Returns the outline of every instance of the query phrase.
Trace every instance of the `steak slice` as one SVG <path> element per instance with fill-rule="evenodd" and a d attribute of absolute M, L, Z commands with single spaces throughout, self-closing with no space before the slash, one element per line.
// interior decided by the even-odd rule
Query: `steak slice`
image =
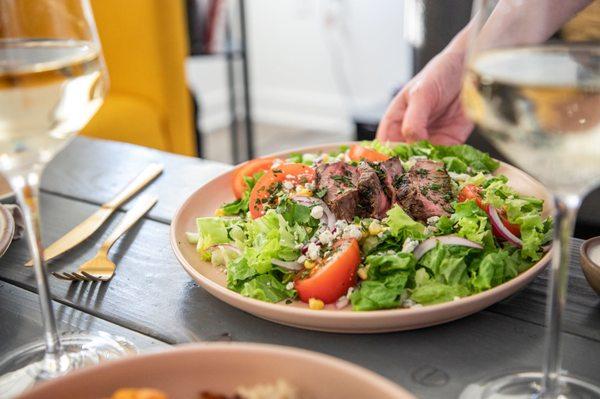
<path fill-rule="evenodd" d="M 363 217 L 383 218 L 390 207 L 390 201 L 386 195 L 383 188 L 377 173 L 375 169 L 365 162 L 361 162 L 358 167 L 359 176 L 358 181 L 359 202 L 358 203 L 358 216 Z"/>
<path fill-rule="evenodd" d="M 359 197 L 358 184 L 359 174 L 357 168 L 341 161 L 333 163 L 319 165 L 317 169 L 317 190 L 327 189 L 327 194 L 322 198 L 338 219 L 343 219 L 350 221 L 357 214 L 357 210 Z"/>
<path fill-rule="evenodd" d="M 378 164 L 378 174 L 386 194 L 392 203 L 396 203 L 396 190 L 404 172 L 403 166 L 398 158 L 391 158 Z"/>
<path fill-rule="evenodd" d="M 396 193 L 396 197 L 398 202 L 401 206 L 413 219 L 425 222 L 429 217 L 436 216 L 448 215 L 452 210 L 450 203 L 453 199 L 453 195 L 450 177 L 447 173 L 442 162 L 427 160 L 418 160 L 414 165 L 398 182 Z"/>

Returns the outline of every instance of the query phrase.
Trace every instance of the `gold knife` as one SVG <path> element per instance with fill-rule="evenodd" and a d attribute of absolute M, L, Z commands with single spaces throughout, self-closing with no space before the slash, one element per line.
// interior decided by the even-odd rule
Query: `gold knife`
<path fill-rule="evenodd" d="M 104 204 L 93 214 L 59 239 L 46 248 L 43 255 L 45 260 L 48 261 L 66 252 L 82 242 L 93 234 L 110 216 L 117 209 L 139 191 L 163 172 L 163 164 L 153 163 L 145 168 L 135 179 L 126 186 L 126 188 L 110 201 Z M 32 266 L 33 262 L 30 259 L 24 266 Z"/>

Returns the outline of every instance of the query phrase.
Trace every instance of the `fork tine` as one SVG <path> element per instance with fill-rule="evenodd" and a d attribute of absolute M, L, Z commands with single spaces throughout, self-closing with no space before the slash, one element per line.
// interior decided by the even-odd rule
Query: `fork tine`
<path fill-rule="evenodd" d="M 81 281 L 89 281 L 86 277 L 76 272 L 73 272 L 69 273 L 64 273 L 71 276 L 75 279 Z"/>
<path fill-rule="evenodd" d="M 73 277 L 72 279 L 71 277 L 66 275 L 66 272 L 65 274 L 54 272 L 52 272 L 52 275 L 57 278 L 63 280 L 69 281 L 73 281 Z"/>
<path fill-rule="evenodd" d="M 81 270 L 83 271 L 79 272 L 87 278 L 93 281 L 98 282 L 108 281 L 108 280 L 94 275 L 90 274 L 85 271 Z"/>

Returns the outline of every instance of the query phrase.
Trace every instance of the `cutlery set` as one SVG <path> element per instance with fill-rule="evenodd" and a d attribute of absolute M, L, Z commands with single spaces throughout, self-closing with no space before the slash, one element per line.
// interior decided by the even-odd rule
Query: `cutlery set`
<path fill-rule="evenodd" d="M 47 262 L 63 254 L 81 243 L 98 230 L 119 207 L 130 199 L 162 173 L 163 164 L 154 163 L 147 166 L 127 187 L 111 200 L 101 205 L 99 209 L 89 217 L 46 248 L 44 252 L 44 258 Z M 157 196 L 145 195 L 127 212 L 118 225 L 101 246 L 95 257 L 81 265 L 76 272 L 52 272 L 53 276 L 62 280 L 77 281 L 87 281 L 104 282 L 108 281 L 114 276 L 116 265 L 109 259 L 108 254 L 115 242 L 140 220 L 158 201 Z M 31 267 L 34 263 L 30 260 L 24 264 Z"/>

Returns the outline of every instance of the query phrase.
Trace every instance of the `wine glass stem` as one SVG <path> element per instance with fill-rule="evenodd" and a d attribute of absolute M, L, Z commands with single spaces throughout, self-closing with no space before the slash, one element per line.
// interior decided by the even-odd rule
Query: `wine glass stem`
<path fill-rule="evenodd" d="M 59 361 L 63 353 L 56 325 L 45 265 L 42 255 L 41 231 L 39 207 L 39 188 L 41 171 L 34 170 L 20 174 L 7 176 L 22 208 L 30 251 L 33 261 L 33 265 L 39 296 L 46 350 L 45 358 L 42 366 L 48 374 L 53 374 L 60 370 Z"/>
<path fill-rule="evenodd" d="M 541 392 L 541 398 L 557 398 L 560 392 L 561 356 L 561 331 L 563 315 L 566 303 L 569 262 L 569 243 L 573 233 L 576 217 L 580 204 L 580 197 L 576 195 L 556 195 L 555 200 L 554 230 L 553 253 L 550 280 L 548 288 L 548 296 L 546 312 L 546 322 L 547 326 L 545 348 L 545 354 Z"/>

